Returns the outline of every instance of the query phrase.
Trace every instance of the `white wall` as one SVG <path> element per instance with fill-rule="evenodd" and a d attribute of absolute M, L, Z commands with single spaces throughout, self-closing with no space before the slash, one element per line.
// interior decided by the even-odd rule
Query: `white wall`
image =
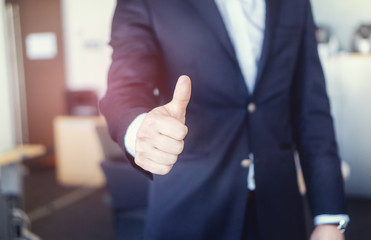
<path fill-rule="evenodd" d="M 62 0 L 62 11 L 64 35 L 66 73 L 68 89 L 75 90 L 82 90 L 89 89 L 96 90 L 100 96 L 104 94 L 106 87 L 107 74 L 110 63 L 111 50 L 108 44 L 110 37 L 110 33 L 112 16 L 116 1 L 114 0 L 81 0 L 77 1 L 71 0 Z M 361 22 L 371 22 L 371 1 L 367 0 L 311 0 L 315 17 L 317 23 L 324 24 L 330 26 L 334 34 L 340 41 L 342 48 L 347 50 L 351 50 L 351 40 L 353 32 Z"/>
<path fill-rule="evenodd" d="M 371 66 L 371 57 L 358 55 L 343 55 L 332 57 L 321 57 L 327 80 L 327 84 L 335 125 L 338 144 L 341 158 L 349 164 L 350 168 L 350 176 L 345 182 L 345 190 L 348 195 L 358 196 L 371 198 L 371 126 L 370 122 L 371 116 L 371 108 L 368 106 L 371 101 L 371 96 L 369 92 L 371 88 L 371 70 L 369 66 Z"/>
<path fill-rule="evenodd" d="M 318 24 L 322 24 L 326 25 L 330 27 L 333 34 L 339 39 L 342 49 L 347 50 L 351 50 L 351 46 L 352 38 L 353 34 L 358 27 L 362 23 L 366 23 L 371 24 L 371 0 L 311 0 L 315 19 Z"/>
<path fill-rule="evenodd" d="M 13 102 L 11 101 L 12 97 L 12 90 L 10 74 L 9 61 L 9 54 L 8 50 L 6 21 L 5 8 L 5 1 L 0 1 L 0 65 L 0 153 L 1 153 L 15 146 L 15 137 L 13 115 Z"/>
<path fill-rule="evenodd" d="M 83 90 L 88 89 L 95 90 L 101 95 L 105 94 L 108 70 L 111 60 L 111 49 L 108 45 L 110 38 L 111 23 L 116 0 L 62 0 L 62 12 L 64 36 L 65 62 L 66 66 L 67 86 L 69 90 Z"/>

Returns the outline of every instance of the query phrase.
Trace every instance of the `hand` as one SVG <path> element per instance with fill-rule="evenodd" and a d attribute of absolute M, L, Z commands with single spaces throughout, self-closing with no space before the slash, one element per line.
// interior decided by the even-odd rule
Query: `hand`
<path fill-rule="evenodd" d="M 176 162 L 179 154 L 183 151 L 184 145 L 184 139 L 187 134 L 188 130 L 185 124 L 185 120 L 186 108 L 189 102 L 191 94 L 191 79 L 187 76 L 180 76 L 175 88 L 172 101 L 165 105 L 155 108 L 147 114 L 138 130 L 136 139 L 135 152 L 135 163 L 143 169 L 155 174 L 165 175 L 165 174 L 169 173 L 173 166 Z"/>
<path fill-rule="evenodd" d="M 311 235 L 310 240 L 345 240 L 344 234 L 338 229 L 336 225 L 327 224 L 324 224 L 316 226 Z"/>

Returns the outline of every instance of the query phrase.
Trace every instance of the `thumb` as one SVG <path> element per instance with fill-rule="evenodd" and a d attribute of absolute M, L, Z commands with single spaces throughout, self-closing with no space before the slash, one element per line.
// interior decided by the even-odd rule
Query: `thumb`
<path fill-rule="evenodd" d="M 170 115 L 176 118 L 184 123 L 185 121 L 186 108 L 190 100 L 191 94 L 191 81 L 189 77 L 185 75 L 181 75 L 178 79 L 174 92 L 172 101 L 167 104 L 166 108 Z"/>

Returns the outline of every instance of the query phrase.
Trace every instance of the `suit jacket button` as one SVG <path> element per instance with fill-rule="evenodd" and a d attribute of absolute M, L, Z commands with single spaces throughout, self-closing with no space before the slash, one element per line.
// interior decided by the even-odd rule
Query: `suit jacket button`
<path fill-rule="evenodd" d="M 256 110 L 256 104 L 253 102 L 252 102 L 248 104 L 247 109 L 249 113 L 254 113 Z"/>
<path fill-rule="evenodd" d="M 249 159 L 243 159 L 241 162 L 241 166 L 244 168 L 248 168 L 250 166 L 251 162 Z"/>

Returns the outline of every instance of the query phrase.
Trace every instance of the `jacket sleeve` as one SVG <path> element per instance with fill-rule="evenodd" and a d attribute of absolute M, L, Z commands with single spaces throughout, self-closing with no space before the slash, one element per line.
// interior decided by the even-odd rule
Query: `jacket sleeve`
<path fill-rule="evenodd" d="M 342 177 L 332 118 L 330 112 L 329 100 L 327 96 L 324 75 L 321 66 L 317 50 L 317 44 L 315 38 L 315 28 L 309 0 L 307 2 L 304 33 L 301 44 L 299 60 L 296 71 L 292 92 L 294 135 L 307 187 L 307 193 L 311 207 L 312 215 L 315 216 L 322 214 L 342 214 L 346 211 Z"/>
<path fill-rule="evenodd" d="M 154 89 L 158 88 L 158 83 L 161 78 L 162 68 L 160 49 L 152 30 L 149 12 L 146 5 L 145 0 L 118 0 L 113 19 L 110 45 L 113 49 L 112 60 L 108 75 L 108 84 L 107 91 L 104 97 L 100 102 L 100 111 L 106 118 L 110 134 L 113 140 L 117 142 L 133 166 L 152 177 L 150 173 L 145 171 L 135 164 L 132 157 L 127 153 L 124 144 L 124 137 L 128 127 L 135 117 L 142 113 L 149 111 L 158 105 L 158 98 L 154 94 Z"/>

